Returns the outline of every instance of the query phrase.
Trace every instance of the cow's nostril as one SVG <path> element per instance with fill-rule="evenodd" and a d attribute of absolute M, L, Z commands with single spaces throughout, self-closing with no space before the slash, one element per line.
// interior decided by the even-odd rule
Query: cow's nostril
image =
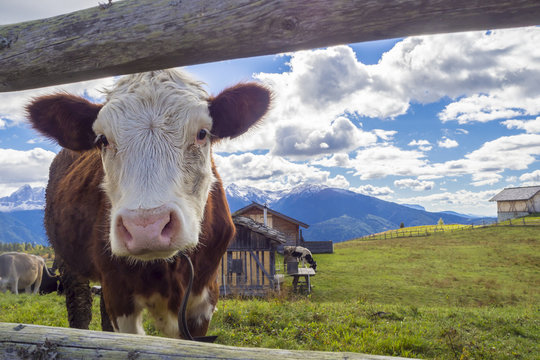
<path fill-rule="evenodd" d="M 117 225 L 117 230 L 119 235 L 123 238 L 126 243 L 131 241 L 133 239 L 132 235 L 124 224 L 122 217 L 121 216 L 118 218 Z"/>
<path fill-rule="evenodd" d="M 179 227 L 179 221 L 174 214 L 175 213 L 171 213 L 169 216 L 169 220 L 162 230 L 161 235 L 163 238 L 170 239 L 173 237 Z"/>

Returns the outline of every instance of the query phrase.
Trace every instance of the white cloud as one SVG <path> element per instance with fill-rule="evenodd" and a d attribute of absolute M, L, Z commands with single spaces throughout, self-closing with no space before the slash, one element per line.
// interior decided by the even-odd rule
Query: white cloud
<path fill-rule="evenodd" d="M 394 193 L 394 191 L 390 188 L 385 186 L 383 187 L 379 187 L 371 185 L 367 184 L 369 185 L 364 185 L 357 187 L 352 188 L 354 187 L 349 188 L 349 190 L 362 194 L 370 196 L 379 197 L 386 197 L 386 196 Z"/>
<path fill-rule="evenodd" d="M 467 73 L 470 78 L 470 91 L 463 91 L 453 96 L 459 96 L 466 95 L 456 102 L 450 104 L 438 115 L 442 121 L 449 121 L 454 120 L 460 123 L 477 122 L 484 122 L 493 120 L 526 115 L 534 115 L 540 113 L 540 91 L 537 85 L 540 80 L 540 64 L 537 59 L 540 55 L 540 50 L 537 45 L 540 41 L 540 29 L 536 27 L 504 30 L 497 30 L 481 36 L 477 33 L 463 43 L 466 48 L 460 64 L 469 64 L 455 72 L 448 74 L 453 76 Z"/>
<path fill-rule="evenodd" d="M 394 186 L 404 189 L 411 189 L 415 191 L 423 191 L 432 190 L 434 186 L 434 182 L 432 181 L 421 181 L 417 179 L 408 178 L 404 179 L 394 180 Z"/>
<path fill-rule="evenodd" d="M 49 167 L 56 154 L 50 151 L 39 148 L 35 148 L 27 151 L 22 151 L 10 149 L 0 149 L 0 174 L 3 174 L 0 178 L 0 191 L 3 191 L 5 195 L 8 195 L 22 185 L 27 184 L 33 184 L 33 186 L 43 186 L 47 183 Z"/>
<path fill-rule="evenodd" d="M 427 140 L 422 139 L 420 140 L 413 140 L 410 142 L 409 142 L 408 146 L 417 146 L 420 150 L 425 151 L 429 151 L 433 148 L 432 147 L 431 143 Z"/>
<path fill-rule="evenodd" d="M 259 155 L 251 153 L 244 153 L 239 155 L 235 154 L 227 156 L 218 154 L 214 154 L 215 162 L 220 175 L 226 185 L 233 183 L 240 185 L 247 185 L 268 190 L 279 190 L 294 187 L 301 184 L 308 183 L 326 185 L 331 187 L 348 188 L 350 184 L 344 176 L 340 175 L 332 177 L 329 171 L 324 171 L 312 166 L 305 164 L 299 164 L 288 161 L 281 157 L 273 156 L 269 154 L 263 155 Z"/>
<path fill-rule="evenodd" d="M 453 148 L 459 146 L 458 142 L 454 140 L 444 137 L 442 137 L 444 138 L 438 141 L 438 146 L 444 148 Z"/>
<path fill-rule="evenodd" d="M 26 116 L 25 107 L 30 103 L 33 98 L 47 94 L 59 92 L 66 92 L 82 96 L 85 95 L 94 101 L 98 102 L 104 100 L 103 89 L 111 87 L 115 79 L 111 78 L 106 78 L 56 86 L 13 92 L 0 93 L 0 121 L 4 121 L 7 126 L 14 125 L 19 125 L 26 120 Z"/>
<path fill-rule="evenodd" d="M 540 133 L 540 117 L 535 118 L 537 119 L 529 120 L 509 120 L 503 121 L 500 123 L 504 125 L 509 129 L 520 129 L 524 130 L 528 133 Z"/>
<path fill-rule="evenodd" d="M 482 215 L 494 216 L 496 212 L 496 206 L 488 200 L 501 190 L 499 189 L 476 192 L 465 190 L 460 190 L 453 192 L 445 192 L 427 195 L 404 198 L 400 198 L 400 203 L 418 204 L 422 205 L 429 211 L 435 212 L 451 210 L 463 213 L 468 213 Z"/>
<path fill-rule="evenodd" d="M 536 157 L 540 154 L 540 135 L 532 134 L 523 134 L 512 136 L 505 136 L 485 143 L 479 148 L 467 154 L 461 159 L 437 163 L 432 163 L 428 160 L 423 152 L 415 150 L 404 150 L 389 144 L 379 144 L 357 151 L 354 157 L 347 154 L 338 154 L 313 162 L 312 165 L 328 167 L 339 167 L 353 170 L 355 176 L 359 176 L 363 180 L 381 179 L 390 176 L 416 177 L 420 181 L 443 178 L 471 176 L 471 185 L 477 186 L 492 185 L 503 179 L 501 174 L 506 170 L 525 170 L 536 161 Z"/>
<path fill-rule="evenodd" d="M 393 138 L 397 133 L 397 131 L 395 131 L 391 130 L 391 131 L 379 129 L 374 129 L 373 132 L 376 136 L 385 141 L 389 141 L 393 139 Z"/>
<path fill-rule="evenodd" d="M 366 65 L 358 61 L 350 46 L 338 46 L 325 49 L 302 51 L 285 55 L 289 57 L 289 70 L 282 73 L 259 73 L 254 76 L 274 89 L 275 104 L 265 123 L 248 137 L 223 151 L 270 150 L 275 154 L 296 159 L 355 150 L 349 138 L 343 138 L 341 143 L 323 140 L 343 133 L 336 130 L 335 120 L 348 113 L 382 119 L 393 118 L 406 113 L 412 102 L 429 103 L 445 98 L 458 99 L 447 106 L 438 116 L 444 121 L 454 120 L 464 123 L 540 113 L 540 91 L 537 86 L 540 81 L 540 66 L 536 59 L 540 57 L 540 28 L 531 27 L 516 29 L 446 34 L 405 38 L 384 54 L 376 65 Z M 361 133 L 366 136 L 374 134 L 383 141 L 390 141 L 396 135 L 379 129 Z M 443 146 L 456 146 L 455 140 L 443 140 Z M 430 145 L 425 144 L 420 149 L 427 152 Z M 467 133 L 466 129 L 458 129 L 456 133 Z"/>
<path fill-rule="evenodd" d="M 289 158 L 299 159 L 319 157 L 325 154 L 330 154 L 338 152 L 348 152 L 362 146 L 367 146 L 373 144 L 378 140 L 376 134 L 364 132 L 358 128 L 348 119 L 344 117 L 339 117 L 328 126 L 330 127 L 322 128 L 314 128 L 298 127 L 294 125 L 280 127 L 276 132 L 276 142 L 272 151 L 273 155 L 285 156 Z"/>
<path fill-rule="evenodd" d="M 530 173 L 528 173 L 522 174 L 519 178 L 519 179 L 522 183 L 521 185 L 523 186 L 540 185 L 540 170 L 536 170 Z"/>

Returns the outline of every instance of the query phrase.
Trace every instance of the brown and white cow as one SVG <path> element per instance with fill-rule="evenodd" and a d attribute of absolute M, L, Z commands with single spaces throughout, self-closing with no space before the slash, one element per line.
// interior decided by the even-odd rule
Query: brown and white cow
<path fill-rule="evenodd" d="M 8 252 L 0 255 L 0 291 L 4 292 L 9 288 L 13 293 L 18 294 L 18 289 L 24 289 L 27 294 L 33 293 L 37 294 L 40 288 L 44 271 L 49 275 L 44 259 L 39 256 L 30 254 L 14 252 Z M 34 290 L 32 292 L 32 285 Z"/>
<path fill-rule="evenodd" d="M 179 337 L 177 316 L 188 279 L 188 264 L 177 255 L 180 251 L 189 254 L 195 270 L 194 285 L 187 309 L 188 328 L 193 336 L 204 335 L 216 306 L 219 290 L 216 278 L 218 264 L 235 232 L 221 181 L 212 160 L 212 145 L 221 139 L 238 137 L 261 119 L 268 110 L 271 96 L 267 89 L 254 83 L 240 84 L 225 90 L 216 97 L 210 97 L 198 82 L 181 71 L 163 70 L 122 77 L 107 94 L 105 104 L 93 104 L 82 98 L 62 93 L 35 99 L 27 108 L 32 126 L 64 147 L 52 162 L 46 196 L 45 223 L 48 236 L 59 260 L 71 327 L 87 328 L 91 317 L 91 295 L 88 280 L 100 281 L 102 288 L 102 299 L 115 331 L 144 334 L 141 318 L 142 310 L 147 308 L 161 331 L 169 337 Z M 109 330 L 110 323 L 104 321 L 102 327 Z"/>

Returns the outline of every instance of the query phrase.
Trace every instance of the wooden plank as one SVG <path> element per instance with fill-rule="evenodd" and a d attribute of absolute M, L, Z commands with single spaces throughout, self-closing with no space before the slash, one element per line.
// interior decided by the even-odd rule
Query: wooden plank
<path fill-rule="evenodd" d="M 169 0 L 126 0 L 117 2 L 104 9 L 98 6 L 89 9 L 45 19 L 15 24 L 0 26 L 0 92 L 20 90 L 156 69 L 306 49 L 333 45 L 414 35 L 523 26 L 540 24 L 540 0 L 396 0 L 392 1 L 370 0 L 300 0 L 296 1 L 280 0 L 215 0 L 193 1 Z"/>
<path fill-rule="evenodd" d="M 7 359 L 124 359 L 173 359 L 194 358 L 217 359 L 324 359 L 398 359 L 400 358 L 367 355 L 355 353 L 340 353 L 305 351 L 294 351 L 274 349 L 233 347 L 214 344 L 208 344 L 174 339 L 126 334 L 100 332 L 76 329 L 31 325 L 22 325 L 10 323 L 0 323 L 0 359 Z"/>
<path fill-rule="evenodd" d="M 311 268 L 309 268 L 299 267 L 297 275 L 308 275 L 315 276 L 316 274 L 315 270 Z"/>

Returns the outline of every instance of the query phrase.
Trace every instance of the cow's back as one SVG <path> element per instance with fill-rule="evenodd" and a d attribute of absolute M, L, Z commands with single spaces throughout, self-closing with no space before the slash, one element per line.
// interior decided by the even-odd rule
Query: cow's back
<path fill-rule="evenodd" d="M 47 234 L 57 256 L 72 269 L 76 269 L 80 275 L 97 280 L 99 276 L 92 259 L 93 249 L 97 246 L 103 246 L 102 242 L 108 232 L 108 224 L 103 223 L 107 219 L 105 197 L 100 187 L 103 176 L 100 154 L 95 150 L 78 153 L 64 148 L 55 158 L 50 168 L 49 181 L 46 192 L 45 225 Z"/>

